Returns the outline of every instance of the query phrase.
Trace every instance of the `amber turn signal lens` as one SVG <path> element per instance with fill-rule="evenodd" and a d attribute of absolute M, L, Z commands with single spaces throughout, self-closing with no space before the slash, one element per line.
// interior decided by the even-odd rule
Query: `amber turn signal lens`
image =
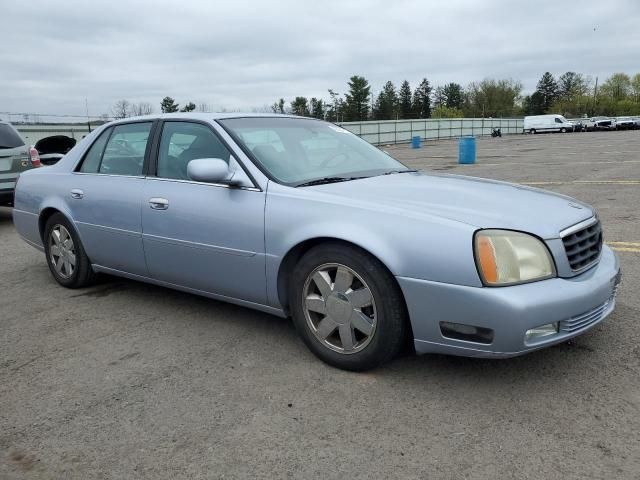
<path fill-rule="evenodd" d="M 477 246 L 478 258 L 482 273 L 483 276 L 486 283 L 493 284 L 497 282 L 498 278 L 498 272 L 494 248 L 490 239 L 480 235 L 477 240 Z"/>

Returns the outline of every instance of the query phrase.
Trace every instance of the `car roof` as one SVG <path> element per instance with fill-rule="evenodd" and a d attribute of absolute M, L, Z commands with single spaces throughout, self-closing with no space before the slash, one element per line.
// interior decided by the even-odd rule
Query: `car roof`
<path fill-rule="evenodd" d="M 207 121 L 232 118 L 251 118 L 256 117 L 269 118 L 293 118 L 317 120 L 318 119 L 293 115 L 270 113 L 245 113 L 237 112 L 217 113 L 187 112 L 177 112 L 175 113 L 168 113 L 144 115 L 144 116 L 129 117 L 108 123 L 113 124 L 144 120 L 167 119 L 186 119 Z"/>

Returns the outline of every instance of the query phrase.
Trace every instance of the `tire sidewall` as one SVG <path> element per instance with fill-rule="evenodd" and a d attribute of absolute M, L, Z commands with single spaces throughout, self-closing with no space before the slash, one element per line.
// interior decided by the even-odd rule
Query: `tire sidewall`
<path fill-rule="evenodd" d="M 406 316 L 403 300 L 394 278 L 378 260 L 357 249 L 335 245 L 328 245 L 311 249 L 298 263 L 293 273 L 289 294 L 290 309 L 295 327 L 309 349 L 325 362 L 342 369 L 358 371 L 374 368 L 395 356 L 403 342 L 405 333 Z M 303 306 L 304 294 L 303 290 L 308 276 L 319 266 L 328 263 L 340 263 L 352 269 L 368 284 L 376 303 L 377 324 L 370 343 L 361 351 L 350 354 L 343 354 L 330 349 L 322 344 L 312 332 L 307 322 Z"/>
<path fill-rule="evenodd" d="M 82 281 L 87 275 L 87 271 L 91 268 L 77 233 L 70 221 L 62 214 L 56 213 L 50 217 L 46 223 L 44 235 L 44 247 L 47 264 L 51 273 L 56 281 L 63 286 L 70 288 L 75 288 L 81 285 Z M 73 274 L 68 278 L 61 277 L 56 271 L 52 264 L 50 252 L 50 239 L 51 231 L 58 225 L 64 226 L 69 233 L 74 243 L 76 258 L 76 265 Z"/>

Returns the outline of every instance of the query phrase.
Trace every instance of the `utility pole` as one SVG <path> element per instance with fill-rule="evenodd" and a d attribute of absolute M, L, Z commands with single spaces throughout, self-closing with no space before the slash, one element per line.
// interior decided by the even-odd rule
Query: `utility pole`
<path fill-rule="evenodd" d="M 87 120 L 87 124 L 89 133 L 91 133 L 91 127 L 89 115 L 88 106 L 88 101 L 86 97 L 85 98 L 85 107 Z"/>
<path fill-rule="evenodd" d="M 593 101 L 592 114 L 593 115 L 595 116 L 595 111 L 597 95 L 598 81 L 598 77 L 596 76 L 594 91 Z"/>

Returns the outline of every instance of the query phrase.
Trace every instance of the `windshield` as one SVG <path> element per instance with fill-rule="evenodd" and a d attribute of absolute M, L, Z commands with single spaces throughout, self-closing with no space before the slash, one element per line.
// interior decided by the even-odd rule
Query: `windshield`
<path fill-rule="evenodd" d="M 0 123 L 0 148 L 5 149 L 9 149 L 19 147 L 25 145 L 22 139 L 16 130 L 11 126 L 7 124 Z"/>
<path fill-rule="evenodd" d="M 219 121 L 242 147 L 251 152 L 259 164 L 276 181 L 289 185 L 300 185 L 314 180 L 337 177 L 347 179 L 373 176 L 391 172 L 408 170 L 408 168 L 380 150 L 346 130 L 329 123 L 311 119 L 280 117 L 250 117 L 244 118 L 223 119 Z"/>

